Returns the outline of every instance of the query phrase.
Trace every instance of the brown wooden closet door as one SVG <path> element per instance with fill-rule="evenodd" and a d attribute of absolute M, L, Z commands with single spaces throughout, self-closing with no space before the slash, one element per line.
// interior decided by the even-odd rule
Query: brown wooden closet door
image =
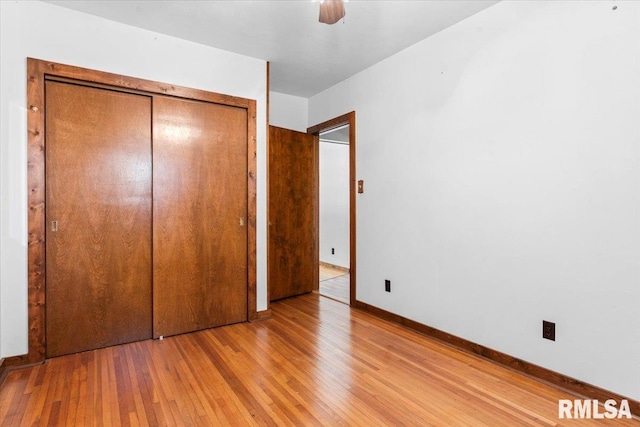
<path fill-rule="evenodd" d="M 317 163 L 318 137 L 286 129 L 269 126 L 269 200 L 268 277 L 270 301 L 310 292 L 318 285 L 318 272 L 317 268 L 319 256 L 316 244 L 317 238 Z"/>
<path fill-rule="evenodd" d="M 150 338 L 151 330 L 151 101 L 149 97 L 64 83 L 48 81 L 46 87 L 46 319 L 47 353 L 49 357 Z"/>
<path fill-rule="evenodd" d="M 246 109 L 172 98 L 154 97 L 153 122 L 154 146 L 153 174 L 154 184 L 153 236 L 154 284 L 154 337 L 172 335 L 247 320 L 247 121 Z"/>

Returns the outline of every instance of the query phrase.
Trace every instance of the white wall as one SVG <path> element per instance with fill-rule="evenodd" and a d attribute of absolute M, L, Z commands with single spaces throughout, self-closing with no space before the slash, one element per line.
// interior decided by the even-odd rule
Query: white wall
<path fill-rule="evenodd" d="M 350 266 L 349 203 L 349 145 L 324 142 L 320 139 L 319 158 L 319 172 L 320 178 L 319 187 L 319 227 L 320 261 L 347 268 Z M 331 253 L 331 248 L 335 248 L 335 254 Z"/>
<path fill-rule="evenodd" d="M 1 260 L 0 287 L 1 303 L 0 310 L 1 342 L 0 357 L 25 353 L 27 349 L 27 255 L 26 116 L 26 56 L 141 78 L 159 81 L 257 100 L 258 198 L 257 232 L 258 236 L 258 310 L 266 309 L 266 228 L 265 223 L 266 201 L 266 151 L 266 66 L 265 62 L 91 16 L 40 2 L 17 2 L 1 1 L 1 24 L 0 133 L 1 199 L 0 212 Z"/>
<path fill-rule="evenodd" d="M 269 124 L 275 126 L 306 133 L 308 119 L 307 115 L 308 109 L 308 99 L 291 95 L 275 92 L 270 92 L 269 107 L 270 107 Z"/>
<path fill-rule="evenodd" d="M 464 338 L 635 399 L 640 399 L 640 96 L 640 2 L 561 1 L 504 1 L 419 43 L 310 99 L 309 123 L 318 123 L 355 109 L 357 117 L 357 179 L 365 179 L 365 192 L 357 198 L 357 299 Z M 540 338 L 543 318 L 557 323 L 557 342 Z M 384 279 L 392 280 L 392 293 L 384 293 Z"/>

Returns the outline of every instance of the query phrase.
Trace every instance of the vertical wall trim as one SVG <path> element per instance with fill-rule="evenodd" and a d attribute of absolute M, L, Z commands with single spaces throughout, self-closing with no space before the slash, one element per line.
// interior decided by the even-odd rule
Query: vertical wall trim
<path fill-rule="evenodd" d="M 266 280 L 266 287 L 267 307 L 266 311 L 270 311 L 270 303 L 271 299 L 270 297 L 269 274 L 268 275 L 269 267 L 269 240 L 270 232 L 269 199 L 269 162 L 270 142 L 269 138 L 270 114 L 270 63 L 268 60 L 266 63 L 266 121 L 267 125 L 266 134 L 266 148 L 265 152 L 266 162 L 266 187 L 267 191 L 266 202 L 266 239 L 267 243 L 266 260 L 267 272 L 265 282 Z"/>
<path fill-rule="evenodd" d="M 250 100 L 247 108 L 248 116 L 248 131 L 247 152 L 248 156 L 247 163 L 248 184 L 247 193 L 248 220 L 247 251 L 248 283 L 247 320 L 251 321 L 258 318 L 257 304 L 257 121 L 256 100 Z"/>

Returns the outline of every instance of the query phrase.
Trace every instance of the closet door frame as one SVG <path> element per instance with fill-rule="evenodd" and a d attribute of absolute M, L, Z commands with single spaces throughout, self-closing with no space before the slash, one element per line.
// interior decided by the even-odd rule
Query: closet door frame
<path fill-rule="evenodd" d="M 27 130 L 28 236 L 28 354 L 4 359 L 3 367 L 33 364 L 45 361 L 46 355 L 45 306 L 46 302 L 45 259 L 45 183 L 45 80 L 71 80 L 78 83 L 93 86 L 107 86 L 119 91 L 168 96 L 214 103 L 247 109 L 247 206 L 248 210 L 247 231 L 247 265 L 248 269 L 247 286 L 247 320 L 252 321 L 258 319 L 256 300 L 256 109 L 256 101 L 237 97 L 147 80 L 135 78 L 36 59 L 27 58 Z"/>

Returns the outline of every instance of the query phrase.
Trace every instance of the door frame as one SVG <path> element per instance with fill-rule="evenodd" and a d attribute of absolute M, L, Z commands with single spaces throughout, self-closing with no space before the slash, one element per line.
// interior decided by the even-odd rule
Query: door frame
<path fill-rule="evenodd" d="M 252 321 L 258 318 L 256 299 L 256 153 L 256 101 L 248 99 L 115 74 L 30 58 L 27 58 L 27 158 L 28 210 L 28 354 L 5 359 L 2 368 L 39 363 L 46 359 L 45 305 L 46 285 L 45 247 L 45 183 L 45 93 L 44 84 L 47 79 L 66 79 L 92 86 L 106 86 L 118 91 L 178 97 L 242 108 L 247 110 L 247 216 L 247 255 L 248 275 L 247 279 L 248 299 L 247 320 Z"/>
<path fill-rule="evenodd" d="M 318 124 L 308 128 L 307 133 L 319 136 L 320 132 L 329 130 L 349 124 L 349 194 L 350 252 L 350 306 L 356 305 L 356 259 L 356 196 L 357 192 L 356 171 L 356 114 L 354 110 L 350 112 Z M 315 271 L 319 271 L 319 179 L 319 144 L 317 144 L 315 149 L 314 176 L 316 187 L 315 195 L 316 199 L 315 204 L 317 208 L 315 214 L 314 234 L 316 239 L 316 243 L 317 253 L 315 259 Z"/>

